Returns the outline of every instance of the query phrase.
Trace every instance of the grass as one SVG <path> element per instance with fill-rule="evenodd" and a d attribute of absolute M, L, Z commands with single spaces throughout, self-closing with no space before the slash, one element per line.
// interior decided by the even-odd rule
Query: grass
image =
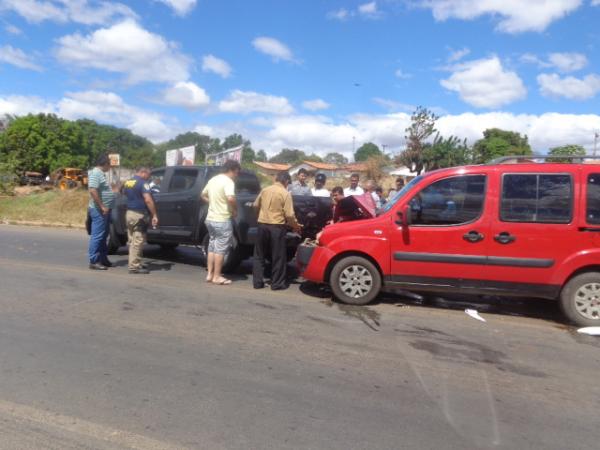
<path fill-rule="evenodd" d="M 59 224 L 67 226 L 83 226 L 85 223 L 88 199 L 88 193 L 84 190 L 77 190 L 63 191 L 53 190 L 48 192 L 35 193 L 24 196 L 16 196 L 0 198 L 0 219 L 3 221 L 18 221 L 37 222 L 49 224 Z"/>

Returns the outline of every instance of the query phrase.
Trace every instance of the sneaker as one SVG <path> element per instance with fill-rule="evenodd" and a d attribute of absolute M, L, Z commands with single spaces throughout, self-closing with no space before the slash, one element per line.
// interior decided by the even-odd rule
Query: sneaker
<path fill-rule="evenodd" d="M 89 265 L 89 269 L 92 270 L 107 270 L 108 268 L 104 265 L 100 263 L 90 263 Z"/>
<path fill-rule="evenodd" d="M 147 274 L 151 273 L 146 269 L 142 267 L 138 268 L 132 269 L 129 269 L 129 274 Z"/>

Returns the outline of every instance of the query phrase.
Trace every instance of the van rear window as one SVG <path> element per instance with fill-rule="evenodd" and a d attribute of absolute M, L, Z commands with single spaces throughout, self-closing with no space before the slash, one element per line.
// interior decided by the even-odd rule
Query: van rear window
<path fill-rule="evenodd" d="M 600 224 L 600 173 L 588 174 L 587 183 L 586 208 L 586 219 L 588 223 L 595 224 Z"/>
<path fill-rule="evenodd" d="M 505 174 L 503 178 L 500 217 L 501 221 L 512 222 L 543 223 L 570 223 L 572 216 L 573 192 L 571 175 L 567 174 Z"/>

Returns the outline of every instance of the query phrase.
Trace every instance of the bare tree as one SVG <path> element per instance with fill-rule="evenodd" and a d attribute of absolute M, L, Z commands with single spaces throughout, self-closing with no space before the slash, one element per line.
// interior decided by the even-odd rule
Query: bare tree
<path fill-rule="evenodd" d="M 405 137 L 407 144 L 406 149 L 396 157 L 396 163 L 401 164 L 407 167 L 413 172 L 420 174 L 424 168 L 425 162 L 423 153 L 427 139 L 436 132 L 435 123 L 438 118 L 435 114 L 424 107 L 419 106 L 411 116 L 411 125 L 405 130 L 406 134 Z"/>

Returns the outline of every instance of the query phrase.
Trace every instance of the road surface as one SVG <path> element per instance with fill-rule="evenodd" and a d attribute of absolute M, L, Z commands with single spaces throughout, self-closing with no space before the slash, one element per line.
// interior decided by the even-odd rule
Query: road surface
<path fill-rule="evenodd" d="M 288 291 L 252 290 L 248 266 L 242 267 L 231 286 L 207 286 L 197 249 L 181 248 L 161 260 L 157 247 L 148 247 L 151 275 L 128 275 L 125 252 L 112 258 L 119 266 L 106 272 L 89 271 L 86 260 L 87 237 L 82 231 L 0 226 L 0 449 L 401 449 L 466 449 L 481 448 L 598 449 L 600 393 L 600 339 L 581 335 L 562 323 L 555 303 L 543 301 L 417 299 L 401 295 L 386 295 L 380 303 L 366 308 L 335 305 L 318 286 L 294 284 Z M 464 313 L 466 307 L 477 309 L 487 322 L 479 322 Z"/>

